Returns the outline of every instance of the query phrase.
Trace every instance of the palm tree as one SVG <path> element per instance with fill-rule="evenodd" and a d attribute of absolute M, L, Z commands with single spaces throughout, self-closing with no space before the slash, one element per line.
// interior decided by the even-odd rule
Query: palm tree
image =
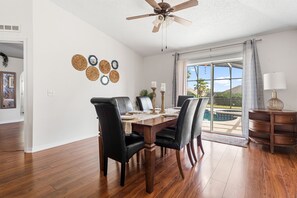
<path fill-rule="evenodd" d="M 205 95 L 209 89 L 208 86 L 207 82 L 203 79 L 197 79 L 197 84 L 194 85 L 194 90 L 198 91 L 197 92 L 197 95 L 198 97 L 205 96 Z"/>
<path fill-rule="evenodd" d="M 194 85 L 194 90 L 198 91 L 196 92 L 198 93 L 194 94 L 196 98 L 197 97 L 205 96 L 205 95 L 209 90 L 207 82 L 203 79 L 199 79 L 199 66 L 194 66 L 194 69 L 197 81 L 197 84 Z M 188 80 L 191 76 L 191 71 L 189 70 L 187 70 L 187 78 Z"/>

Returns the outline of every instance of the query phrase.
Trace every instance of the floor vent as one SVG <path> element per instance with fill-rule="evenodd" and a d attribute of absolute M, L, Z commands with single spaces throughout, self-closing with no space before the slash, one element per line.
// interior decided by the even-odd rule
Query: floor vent
<path fill-rule="evenodd" d="M 20 32 L 20 26 L 18 25 L 1 25 L 0 23 L 0 31 L 16 32 Z"/>

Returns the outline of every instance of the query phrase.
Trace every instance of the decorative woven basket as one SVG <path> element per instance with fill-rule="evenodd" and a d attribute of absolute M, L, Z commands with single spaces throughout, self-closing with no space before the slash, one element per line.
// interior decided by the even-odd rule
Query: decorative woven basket
<path fill-rule="evenodd" d="M 77 54 L 73 56 L 72 59 L 72 64 L 75 69 L 79 71 L 82 71 L 86 69 L 87 67 L 87 61 L 85 57 L 79 54 Z"/>
<path fill-rule="evenodd" d="M 109 75 L 110 81 L 113 83 L 117 83 L 119 80 L 120 76 L 118 72 L 119 71 L 113 70 L 112 70 Z"/>
<path fill-rule="evenodd" d="M 98 79 L 100 75 L 99 70 L 97 68 L 93 66 L 89 66 L 86 71 L 86 75 L 88 79 L 92 81 L 96 81 Z"/>
<path fill-rule="evenodd" d="M 110 63 L 109 62 L 105 60 L 101 60 L 99 64 L 99 68 L 102 73 L 107 74 L 110 72 L 111 68 Z"/>

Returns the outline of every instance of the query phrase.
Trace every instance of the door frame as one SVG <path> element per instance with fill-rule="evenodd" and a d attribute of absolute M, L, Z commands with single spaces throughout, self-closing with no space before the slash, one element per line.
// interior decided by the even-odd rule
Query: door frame
<path fill-rule="evenodd" d="M 32 97 L 32 85 L 31 87 L 29 82 L 28 84 L 29 76 L 33 75 L 32 74 L 32 71 L 29 75 L 28 62 L 28 39 L 23 37 L 19 37 L 13 38 L 4 36 L 0 39 L 0 43 L 22 43 L 23 45 L 23 62 L 24 82 L 25 89 L 24 96 L 24 113 L 25 111 L 24 118 L 24 127 L 23 125 L 24 131 L 24 152 L 27 153 L 31 153 L 32 151 L 33 133 L 32 135 L 33 111 L 33 107 L 32 109 L 33 104 L 32 99 L 30 102 L 29 98 L 30 94 Z"/>

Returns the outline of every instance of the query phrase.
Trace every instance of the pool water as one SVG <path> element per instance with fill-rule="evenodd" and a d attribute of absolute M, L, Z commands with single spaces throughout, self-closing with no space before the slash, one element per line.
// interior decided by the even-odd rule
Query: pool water
<path fill-rule="evenodd" d="M 236 119 L 238 117 L 235 115 L 226 114 L 219 112 L 221 113 L 215 113 L 214 116 L 214 121 L 228 121 Z M 207 109 L 206 108 L 204 115 L 204 119 L 202 120 L 207 121 L 211 121 L 211 112 Z M 223 111 L 229 112 L 232 110 L 225 110 Z M 238 112 L 237 110 L 236 112 Z"/>

